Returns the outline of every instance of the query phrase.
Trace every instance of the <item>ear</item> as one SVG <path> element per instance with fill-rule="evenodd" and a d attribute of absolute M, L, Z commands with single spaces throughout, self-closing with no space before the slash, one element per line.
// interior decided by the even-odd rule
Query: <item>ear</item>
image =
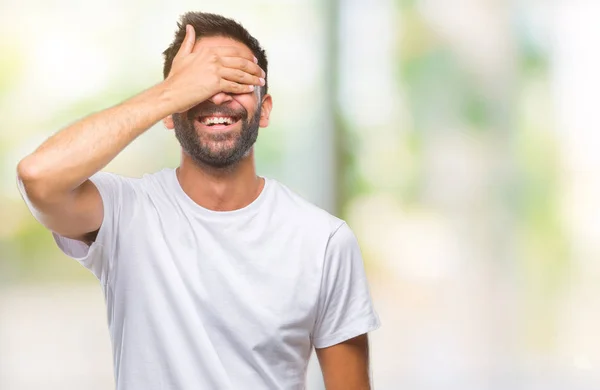
<path fill-rule="evenodd" d="M 271 109 L 272 109 L 272 99 L 271 95 L 267 94 L 263 97 L 263 99 L 261 105 L 261 115 L 259 123 L 259 127 L 263 128 L 267 127 L 269 125 Z"/>
<path fill-rule="evenodd" d="M 162 120 L 163 122 L 163 123 L 167 129 L 172 130 L 174 129 L 174 124 L 173 120 L 172 115 L 170 115 L 168 116 Z"/>

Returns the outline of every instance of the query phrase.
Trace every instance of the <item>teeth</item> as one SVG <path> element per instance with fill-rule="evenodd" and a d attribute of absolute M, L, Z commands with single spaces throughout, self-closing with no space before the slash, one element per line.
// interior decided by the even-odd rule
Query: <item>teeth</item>
<path fill-rule="evenodd" d="M 206 118 L 201 122 L 206 125 L 219 124 L 225 124 L 230 125 L 234 123 L 234 122 L 231 118 L 227 117 L 208 117 L 210 118 Z"/>

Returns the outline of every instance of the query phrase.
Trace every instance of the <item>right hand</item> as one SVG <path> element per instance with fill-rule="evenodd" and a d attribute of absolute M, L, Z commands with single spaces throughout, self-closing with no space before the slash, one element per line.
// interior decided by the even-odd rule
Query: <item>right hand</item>
<path fill-rule="evenodd" d="M 178 52 L 174 58 L 170 72 L 164 82 L 174 94 L 174 112 L 179 113 L 186 111 L 220 92 L 239 94 L 252 92 L 256 86 L 264 85 L 265 72 L 255 63 L 255 58 L 250 54 L 245 53 L 237 47 L 230 46 L 218 47 L 204 47 L 194 53 L 193 50 L 196 42 L 195 31 L 191 25 L 186 25 L 186 35 Z"/>

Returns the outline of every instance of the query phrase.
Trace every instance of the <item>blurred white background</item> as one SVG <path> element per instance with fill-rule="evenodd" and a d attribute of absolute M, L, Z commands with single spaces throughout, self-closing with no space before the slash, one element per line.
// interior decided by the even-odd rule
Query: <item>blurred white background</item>
<path fill-rule="evenodd" d="M 600 89 L 599 2 L 591 0 L 520 1 L 482 0 L 378 0 L 146 1 L 4 0 L 0 5 L 0 313 L 0 390 L 113 388 L 111 355 L 102 293 L 93 275 L 60 253 L 45 230 L 30 216 L 15 187 L 15 164 L 51 134 L 82 116 L 114 104 L 162 80 L 162 52 L 172 40 L 179 15 L 190 10 L 214 12 L 239 20 L 268 50 L 270 91 L 274 98 L 273 125 L 261 131 L 257 147 L 258 173 L 281 180 L 313 202 L 346 219 L 360 240 L 376 306 L 384 325 L 371 336 L 373 382 L 378 390 L 413 389 L 594 389 L 600 387 L 600 159 L 600 124 L 596 96 Z M 135 176 L 178 164 L 179 145 L 160 123 L 122 153 L 106 170 Z M 309 389 L 323 389 L 315 361 L 309 372 Z"/>

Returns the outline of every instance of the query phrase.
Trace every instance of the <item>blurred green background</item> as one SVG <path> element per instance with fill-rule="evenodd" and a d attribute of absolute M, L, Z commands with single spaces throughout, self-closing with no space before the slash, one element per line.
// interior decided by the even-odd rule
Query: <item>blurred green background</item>
<path fill-rule="evenodd" d="M 106 389 L 112 386 L 112 364 L 101 291 L 91 273 L 59 252 L 48 232 L 33 219 L 15 188 L 16 163 L 52 134 L 80 117 L 118 103 L 161 80 L 162 52 L 172 40 L 178 15 L 190 10 L 216 12 L 239 20 L 265 46 L 269 59 L 269 82 L 274 101 L 271 127 L 262 130 L 256 147 L 258 173 L 280 180 L 316 204 L 347 220 L 359 238 L 382 328 L 372 334 L 372 371 L 376 389 L 584 389 L 600 387 L 600 239 L 600 122 L 597 106 L 600 83 L 600 49 L 592 40 L 600 34 L 600 3 L 596 1 L 390 0 L 360 0 L 152 1 L 4 0 L 0 10 L 0 389 Z M 158 124 L 136 141 L 105 169 L 132 177 L 178 165 L 180 150 L 174 135 Z M 323 388 L 313 360 L 309 370 L 309 389 Z"/>

